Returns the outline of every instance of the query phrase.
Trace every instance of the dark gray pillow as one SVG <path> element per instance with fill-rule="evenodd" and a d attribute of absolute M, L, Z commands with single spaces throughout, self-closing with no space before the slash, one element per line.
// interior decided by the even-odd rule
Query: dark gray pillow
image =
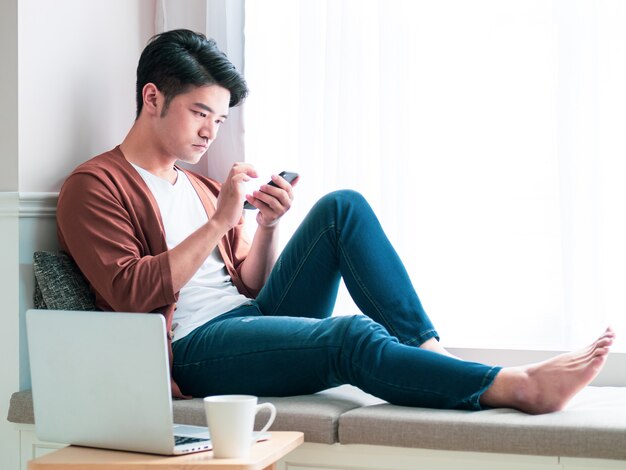
<path fill-rule="evenodd" d="M 55 252 L 39 251 L 34 253 L 33 263 L 36 282 L 34 297 L 35 308 L 57 310 L 96 310 L 93 296 L 86 280 L 74 262 L 63 252 Z"/>

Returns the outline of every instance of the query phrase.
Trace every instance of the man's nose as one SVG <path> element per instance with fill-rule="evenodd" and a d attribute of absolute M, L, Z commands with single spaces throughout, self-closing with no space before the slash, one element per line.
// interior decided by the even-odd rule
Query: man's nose
<path fill-rule="evenodd" d="M 209 121 L 204 125 L 203 125 L 200 131 L 200 136 L 209 140 L 210 141 L 214 140 L 217 134 L 217 124 L 213 122 Z"/>

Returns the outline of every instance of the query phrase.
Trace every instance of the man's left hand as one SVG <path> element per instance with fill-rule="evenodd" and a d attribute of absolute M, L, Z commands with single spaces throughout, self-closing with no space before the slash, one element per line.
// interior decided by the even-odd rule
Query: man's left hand
<path fill-rule="evenodd" d="M 273 174 L 271 178 L 276 186 L 266 184 L 261 186 L 258 190 L 253 192 L 252 196 L 246 195 L 246 200 L 259 209 L 256 219 L 258 226 L 271 227 L 277 224 L 280 219 L 290 208 L 294 197 L 293 192 L 293 188 L 297 183 L 300 178 L 296 178 L 291 184 L 281 177 Z"/>

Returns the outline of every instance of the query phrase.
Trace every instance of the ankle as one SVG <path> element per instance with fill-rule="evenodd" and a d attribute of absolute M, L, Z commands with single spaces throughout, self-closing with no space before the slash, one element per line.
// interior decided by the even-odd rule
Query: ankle
<path fill-rule="evenodd" d="M 460 359 L 446 350 L 437 339 L 433 337 L 427 340 L 419 346 L 421 347 L 419 348 L 433 352 L 451 357 L 456 359 Z"/>
<path fill-rule="evenodd" d="M 481 404 L 489 407 L 498 408 L 502 407 L 507 408 L 513 408 L 522 410 L 536 399 L 528 373 L 525 369 L 514 367 L 508 367 L 501 370 L 494 379 L 491 386 L 484 392 L 480 399 Z"/>

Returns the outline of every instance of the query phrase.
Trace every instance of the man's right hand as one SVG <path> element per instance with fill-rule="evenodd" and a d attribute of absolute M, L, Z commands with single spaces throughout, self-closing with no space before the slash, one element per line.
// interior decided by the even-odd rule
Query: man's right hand
<path fill-rule="evenodd" d="M 174 292 L 178 292 L 192 277 L 224 236 L 228 232 L 239 224 L 242 217 L 245 187 L 243 183 L 257 176 L 256 170 L 249 164 L 235 162 L 222 186 L 218 195 L 216 211 L 207 223 L 203 225 L 175 247 L 168 251 Z"/>
<path fill-rule="evenodd" d="M 213 219 L 227 225 L 229 229 L 234 227 L 238 224 L 241 217 L 244 199 L 245 189 L 244 183 L 250 181 L 250 179 L 258 177 L 256 169 L 252 165 L 245 163 L 235 163 L 232 167 L 220 190 L 217 201 L 217 207 Z"/>

